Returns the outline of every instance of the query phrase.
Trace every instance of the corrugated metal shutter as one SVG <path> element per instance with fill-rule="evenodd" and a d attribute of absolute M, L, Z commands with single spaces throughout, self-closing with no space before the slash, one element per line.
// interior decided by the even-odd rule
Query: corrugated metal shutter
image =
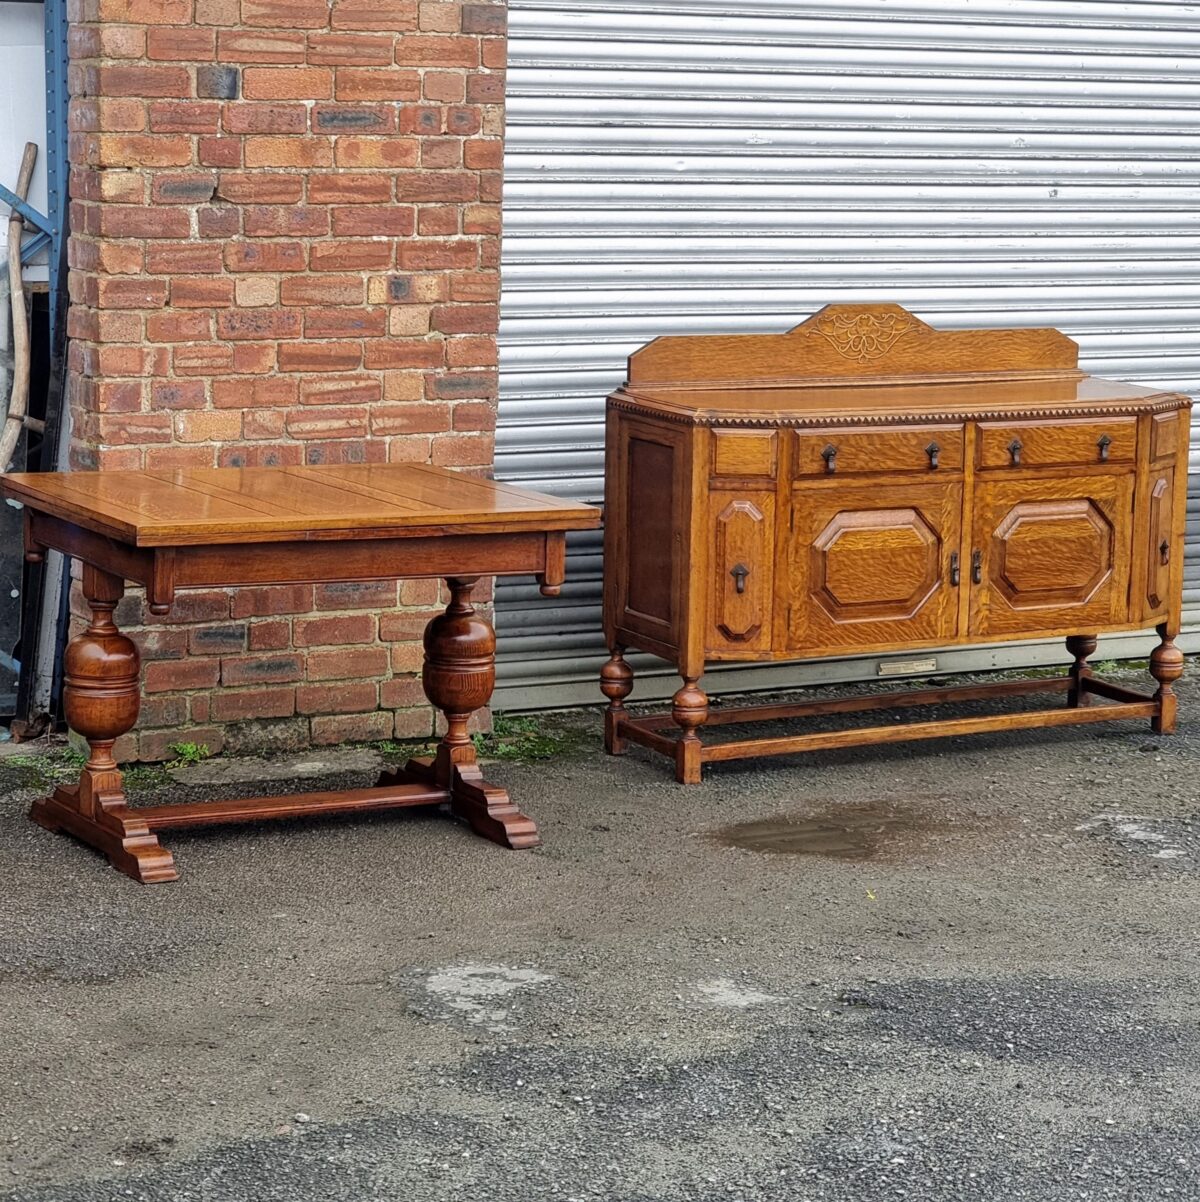
<path fill-rule="evenodd" d="M 603 398 L 623 379 L 626 355 L 658 334 L 782 330 L 827 302 L 892 299 L 941 328 L 1023 324 L 1057 326 L 1079 340 L 1089 372 L 1200 393 L 1200 4 L 1058 0 L 826 0 L 822 3 L 696 0 L 511 0 L 498 476 L 584 500 L 602 497 Z M 596 701 L 595 675 L 605 654 L 600 636 L 600 539 L 590 536 L 574 541 L 564 597 L 550 604 L 525 582 L 503 583 L 497 597 L 501 707 Z M 791 669 L 733 669 L 722 688 L 871 675 L 875 663 L 858 660 Z M 940 659 L 943 669 L 1064 659 L 1058 646 L 960 650 Z M 1189 508 L 1188 617 L 1200 622 L 1200 498 Z"/>

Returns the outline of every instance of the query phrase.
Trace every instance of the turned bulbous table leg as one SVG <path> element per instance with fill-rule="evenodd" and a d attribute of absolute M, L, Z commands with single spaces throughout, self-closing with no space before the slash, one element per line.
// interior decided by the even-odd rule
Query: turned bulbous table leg
<path fill-rule="evenodd" d="M 1174 692 L 1173 683 L 1183 675 L 1184 654 L 1174 643 L 1174 633 L 1168 625 L 1164 624 L 1157 627 L 1161 641 L 1151 654 L 1149 670 L 1159 686 L 1154 695 L 1160 706 L 1160 713 L 1151 719 L 1151 728 L 1155 733 L 1172 734 L 1176 731 L 1178 698 Z"/>
<path fill-rule="evenodd" d="M 448 581 L 452 596 L 446 611 L 429 621 L 424 634 L 423 643 L 425 655 L 422 676 L 423 687 L 429 700 L 446 715 L 447 730 L 440 747 L 447 750 L 450 762 L 469 762 L 459 754 L 469 749 L 473 756 L 473 745 L 467 729 L 471 715 L 489 701 L 494 685 L 495 634 L 491 626 L 470 604 L 470 595 L 476 579 L 455 578 Z"/>
<path fill-rule="evenodd" d="M 1082 679 L 1092 676 L 1087 660 L 1097 649 L 1098 641 L 1096 635 L 1071 635 L 1066 638 L 1066 648 L 1074 658 L 1074 662 L 1069 669 L 1070 685 L 1067 701 L 1068 706 L 1073 709 L 1090 704 L 1090 697 L 1082 685 Z"/>
<path fill-rule="evenodd" d="M 698 678 L 684 677 L 684 684 L 672 697 L 672 718 L 682 731 L 682 737 L 676 742 L 676 778 L 678 782 L 688 784 L 700 784 L 702 771 L 701 752 L 702 745 L 696 730 L 706 722 L 708 715 L 708 697 L 698 686 Z"/>
<path fill-rule="evenodd" d="M 134 727 L 140 707 L 140 656 L 134 643 L 117 629 L 112 614 L 124 591 L 123 581 L 85 564 L 83 574 L 83 591 L 92 613 L 88 626 L 68 642 L 64 656 L 64 709 L 69 726 L 87 740 L 90 753 L 77 785 L 58 788 L 52 796 L 34 803 L 29 816 L 52 831 L 66 830 L 101 849 L 119 870 L 144 883 L 176 879 L 177 874 L 171 854 L 126 805 L 121 774 L 112 753 L 116 740 Z"/>
<path fill-rule="evenodd" d="M 621 723 L 627 715 L 623 700 L 633 691 L 633 671 L 624 659 L 624 647 L 614 646 L 611 650 L 611 656 L 601 670 L 600 685 L 602 693 L 610 700 L 605 711 L 604 739 L 606 751 L 611 755 L 622 755 L 627 749 L 627 740 L 621 735 Z"/>
<path fill-rule="evenodd" d="M 424 635 L 425 659 L 422 678 L 427 698 L 446 715 L 447 729 L 433 760 L 411 760 L 400 773 L 385 773 L 381 784 L 413 779 L 424 780 L 448 790 L 451 812 L 467 821 L 477 834 L 511 848 L 530 848 L 541 843 L 535 823 L 515 807 L 506 791 L 484 781 L 468 727 L 472 714 L 490 701 L 495 679 L 495 633 L 490 623 L 471 606 L 470 596 L 478 577 L 456 577 L 446 579 L 452 598 L 446 610 L 429 622 Z"/>

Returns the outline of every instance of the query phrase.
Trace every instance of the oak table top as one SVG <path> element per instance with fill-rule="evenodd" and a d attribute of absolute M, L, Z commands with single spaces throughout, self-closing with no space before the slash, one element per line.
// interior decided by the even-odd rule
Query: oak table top
<path fill-rule="evenodd" d="M 70 727 L 87 739 L 91 753 L 78 782 L 34 803 L 30 817 L 50 830 L 68 832 L 102 850 L 114 866 L 142 883 L 174 880 L 177 874 L 172 854 L 158 842 L 158 831 L 221 823 L 445 804 L 484 838 L 515 849 L 538 845 L 536 823 L 518 810 L 505 791 L 483 779 L 468 729 L 471 715 L 489 702 L 494 682 L 495 634 L 487 617 L 471 605 L 471 591 L 482 576 L 534 575 L 544 595 L 557 595 L 564 579 L 566 531 L 599 527 L 601 515 L 597 508 L 423 463 L 303 467 L 192 469 L 122 472 L 18 474 L 0 478 L 0 492 L 25 506 L 25 556 L 36 562 L 51 548 L 82 562 L 82 592 L 92 615 L 89 624 L 69 642 L 63 656 L 64 708 Z M 116 740 L 135 726 L 140 702 L 139 648 L 117 628 L 112 616 L 128 580 L 143 585 L 151 613 L 168 615 L 178 589 L 393 580 L 397 578 L 444 578 L 451 601 L 425 628 L 422 682 L 426 697 L 445 714 L 446 731 L 433 756 L 384 772 L 374 787 L 287 796 L 134 807 L 127 804 L 113 750 Z"/>
<path fill-rule="evenodd" d="M 140 548 L 351 538 L 411 537 L 451 530 L 458 534 L 572 530 L 598 527 L 601 516 L 596 508 L 428 464 L 381 464 L 59 473 L 17 473 L 0 478 L 0 491 L 30 507 Z"/>

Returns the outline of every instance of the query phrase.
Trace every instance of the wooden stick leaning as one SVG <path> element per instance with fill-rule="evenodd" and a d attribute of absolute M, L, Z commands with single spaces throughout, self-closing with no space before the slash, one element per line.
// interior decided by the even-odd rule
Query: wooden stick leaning
<path fill-rule="evenodd" d="M 6 472 L 14 454 L 20 434 L 25 425 L 30 383 L 30 335 L 21 262 L 21 238 L 25 218 L 14 208 L 10 215 L 8 231 L 8 262 L 10 285 L 10 298 L 14 336 L 14 367 L 13 382 L 5 420 L 0 435 L 0 474 Z M 28 198 L 37 152 L 36 144 L 26 142 L 15 193 L 23 201 Z"/>

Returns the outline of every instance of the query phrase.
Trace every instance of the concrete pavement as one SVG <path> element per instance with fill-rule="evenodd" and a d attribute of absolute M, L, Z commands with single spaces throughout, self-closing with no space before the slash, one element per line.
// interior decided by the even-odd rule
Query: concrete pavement
<path fill-rule="evenodd" d="M 543 718 L 560 750 L 547 761 L 498 763 L 489 770 L 541 822 L 544 848 L 508 854 L 437 815 L 411 813 L 167 835 L 183 876 L 172 885 L 139 888 L 80 845 L 31 825 L 23 814 L 54 764 L 0 759 L 0 996 L 5 1062 L 0 1097 L 0 1198 L 7 1202 L 571 1202 L 845 1202 L 1200 1198 L 1200 801 L 1200 689 L 1184 678 L 1181 735 L 1158 739 L 1139 723 L 976 737 L 712 767 L 700 788 L 676 787 L 663 760 L 636 749 L 619 761 L 601 754 L 598 713 Z M 142 774 L 159 800 L 276 791 L 270 776 L 297 775 L 295 757 L 211 780 L 211 764 L 180 781 Z M 302 756 L 303 789 L 370 781 L 376 760 L 369 750 L 350 762 Z"/>

